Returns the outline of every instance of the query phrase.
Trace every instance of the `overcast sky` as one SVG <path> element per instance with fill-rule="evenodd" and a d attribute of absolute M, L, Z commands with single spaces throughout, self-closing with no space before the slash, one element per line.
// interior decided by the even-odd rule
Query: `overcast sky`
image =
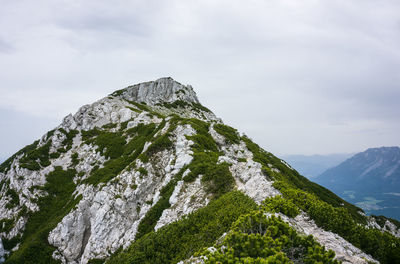
<path fill-rule="evenodd" d="M 267 150 L 279 155 L 290 154 L 318 154 L 356 152 L 372 147 L 400 145 L 400 0 L 302 0 L 194 1 L 190 0 L 174 1 L 37 0 L 0 0 L 0 157 L 7 157 L 60 123 L 65 115 L 76 112 L 80 106 L 93 102 L 116 90 L 132 84 L 169 76 L 182 83 L 192 85 L 202 103 L 211 109 L 228 124 L 244 132 Z"/>

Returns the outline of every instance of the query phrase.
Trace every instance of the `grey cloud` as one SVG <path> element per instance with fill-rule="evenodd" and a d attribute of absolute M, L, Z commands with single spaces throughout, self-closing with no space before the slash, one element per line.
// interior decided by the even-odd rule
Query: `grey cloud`
<path fill-rule="evenodd" d="M 15 50 L 14 46 L 9 43 L 2 38 L 0 36 L 0 53 L 10 53 L 14 51 Z"/>
<path fill-rule="evenodd" d="M 57 2 L 42 0 L 38 2 L 24 1 L 7 3 L 0 13 L 0 31 L 18 49 L 10 55 L 0 53 L 0 107 L 21 111 L 37 117 L 57 119 L 77 110 L 78 106 L 95 100 L 127 85 L 169 75 L 181 82 L 193 85 L 202 102 L 230 124 L 236 126 L 271 151 L 279 153 L 301 153 L 305 154 L 360 151 L 367 147 L 400 144 L 397 134 L 400 122 L 400 88 L 400 36 L 399 31 L 400 5 L 398 1 L 385 0 L 378 2 L 370 0 L 338 1 L 277 1 L 188 1 L 103 1 Z"/>

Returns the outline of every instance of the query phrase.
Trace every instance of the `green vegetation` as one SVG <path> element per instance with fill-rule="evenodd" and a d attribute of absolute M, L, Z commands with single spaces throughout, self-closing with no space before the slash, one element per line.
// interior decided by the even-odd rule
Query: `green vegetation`
<path fill-rule="evenodd" d="M 0 233 L 4 232 L 8 233 L 14 226 L 14 219 L 1 219 L 0 222 Z"/>
<path fill-rule="evenodd" d="M 189 166 L 190 170 L 190 172 L 182 179 L 186 182 L 191 182 L 195 180 L 198 176 L 199 175 L 203 175 L 207 173 L 211 173 L 212 169 L 215 168 L 218 160 L 219 153 L 211 152 L 206 153 L 204 152 L 194 152 L 193 157 L 193 159 Z M 206 177 L 209 178 L 211 177 Z"/>
<path fill-rule="evenodd" d="M 189 124 L 199 133 L 188 138 L 194 141 L 193 149 L 195 153 L 192 163 L 182 169 L 161 191 L 161 198 L 148 212 L 139 225 L 138 230 L 137 238 L 140 238 L 153 230 L 163 211 L 170 207 L 169 199 L 172 194 L 177 182 L 181 180 L 183 172 L 189 167 L 190 173 L 184 179 L 186 182 L 195 180 L 199 174 L 203 175 L 202 181 L 205 185 L 207 192 L 212 194 L 215 199 L 232 189 L 234 185 L 234 180 L 229 170 L 229 166 L 227 163 L 217 164 L 219 154 L 217 145 L 208 132 L 209 125 L 205 122 L 194 119 L 182 119 L 178 117 L 174 117 L 170 122 L 170 126 L 167 132 L 163 135 L 158 136 L 149 147 L 146 152 L 141 155 L 142 160 L 146 162 L 150 156 L 157 152 L 171 147 L 172 143 L 169 139 L 170 134 L 176 127 L 178 123 L 185 124 Z M 138 168 L 142 175 L 148 174 L 143 172 L 144 168 Z M 202 152 L 207 150 L 207 153 Z"/>
<path fill-rule="evenodd" d="M 119 157 L 123 154 L 124 148 L 125 143 L 126 145 L 126 141 L 121 132 L 111 133 L 113 132 L 103 132 L 97 136 L 93 141 L 94 144 L 98 146 L 98 150 L 107 158 L 108 158 L 114 159 Z"/>
<path fill-rule="evenodd" d="M 110 132 L 97 130 L 85 132 L 84 137 L 87 143 L 93 143 L 99 146 L 99 149 L 103 154 L 111 159 L 104 163 L 102 168 L 93 169 L 90 176 L 83 182 L 95 185 L 108 182 L 134 161 L 140 155 L 143 150 L 145 143 L 152 140 L 155 133 L 161 129 L 166 124 L 163 121 L 158 127 L 154 124 L 145 125 L 141 124 L 124 132 L 121 131 L 117 132 Z M 125 139 L 128 136 L 132 138 L 126 143 Z"/>
<path fill-rule="evenodd" d="M 187 139 L 194 141 L 194 145 L 191 147 L 197 152 L 203 152 L 207 151 L 218 152 L 218 148 L 213 138 L 208 135 L 201 134 L 197 134 L 192 136 L 187 136 L 186 135 Z"/>
<path fill-rule="evenodd" d="M 18 193 L 13 189 L 11 189 L 10 186 L 6 193 L 6 196 L 9 196 L 11 198 L 9 202 L 6 204 L 6 208 L 9 209 L 14 208 L 12 207 L 18 206 L 20 202 Z"/>
<path fill-rule="evenodd" d="M 213 194 L 213 197 L 216 198 L 228 192 L 233 189 L 235 182 L 233 177 L 229 169 L 230 164 L 223 162 L 225 163 L 215 164 L 208 167 L 209 169 L 203 174 L 202 182 L 205 183 L 205 188 L 206 192 Z"/>
<path fill-rule="evenodd" d="M 82 136 L 82 140 L 86 142 L 87 142 L 94 137 L 98 136 L 101 132 L 102 133 L 98 128 L 94 128 L 94 129 L 86 131 L 84 130 L 81 131 Z"/>
<path fill-rule="evenodd" d="M 79 162 L 78 153 L 76 153 L 76 152 L 72 154 L 71 157 L 72 162 L 72 166 L 76 166 Z"/>
<path fill-rule="evenodd" d="M 186 137 L 194 142 L 192 149 L 194 153 L 192 162 L 190 163 L 188 167 L 191 171 L 182 179 L 186 182 L 193 182 L 199 175 L 203 175 L 202 181 L 205 185 L 207 192 L 211 194 L 216 198 L 233 189 L 234 183 L 234 179 L 229 169 L 229 163 L 222 163 L 218 164 L 218 158 L 221 154 L 218 149 L 217 145 L 212 137 L 208 132 L 209 128 L 209 124 L 203 121 L 195 119 L 185 119 L 182 124 L 189 124 L 196 130 L 197 134 L 192 136 L 188 136 Z"/>
<path fill-rule="evenodd" d="M 2 190 L 4 185 L 5 186 L 6 186 L 6 182 L 4 179 L 0 181 L 0 193 Z"/>
<path fill-rule="evenodd" d="M 274 197 L 268 198 L 263 201 L 263 207 L 262 205 L 263 210 L 267 211 L 268 212 L 278 213 L 282 213 L 292 218 L 296 217 L 300 212 L 299 208 L 294 204 L 291 200 L 283 198 L 283 197 L 279 195 Z"/>
<path fill-rule="evenodd" d="M 198 112 L 201 111 L 212 113 L 212 111 L 206 107 L 198 103 L 192 103 L 192 106 L 194 110 Z"/>
<path fill-rule="evenodd" d="M 257 208 L 256 204 L 248 197 L 238 191 L 232 191 L 210 202 L 209 205 L 194 212 L 179 220 L 161 228 L 156 232 L 153 231 L 136 240 L 131 246 L 122 252 L 113 256 L 107 263 L 132 263 L 149 263 L 153 264 L 162 263 L 175 263 L 181 260 L 186 259 L 202 248 L 212 245 L 223 233 L 228 231 L 231 225 L 240 215 L 245 214 Z"/>
<path fill-rule="evenodd" d="M 217 245 L 215 251 L 210 251 L 206 249 L 198 255 L 206 256 L 205 263 L 209 264 L 224 263 L 323 263 L 328 263 L 336 264 L 340 263 L 334 259 L 335 255 L 333 251 L 327 251 L 316 242 L 311 236 L 305 237 L 299 236 L 293 228 L 279 218 L 272 216 L 267 218 L 262 211 L 257 210 L 242 216 L 233 224 L 231 230 L 221 244 Z"/>
<path fill-rule="evenodd" d="M 159 103 L 156 105 L 160 105 L 169 109 L 174 108 L 184 108 L 191 107 L 191 103 L 185 101 L 179 100 L 177 100 L 171 103 L 163 102 L 165 103 Z"/>
<path fill-rule="evenodd" d="M 73 178 L 76 174 L 76 170 L 69 170 L 65 171 L 60 167 L 55 167 L 55 170 L 46 176 L 47 183 L 41 188 L 46 191 L 49 195 L 39 198 L 38 203 L 40 210 L 33 213 L 29 213 L 29 217 L 22 237 L 16 239 L 22 241 L 19 249 L 8 258 L 5 263 L 9 264 L 20 263 L 59 263 L 52 258 L 52 253 L 56 249 L 49 245 L 47 240 L 49 232 L 56 227 L 56 226 L 62 219 L 79 201 L 80 197 L 73 199 L 72 194 L 76 187 L 73 182 Z M 7 245 L 6 249 L 9 249 L 16 241 L 7 241 Z"/>
<path fill-rule="evenodd" d="M 144 152 L 140 159 L 144 162 L 148 162 L 149 158 L 156 153 L 166 149 L 170 149 L 173 145 L 172 141 L 169 139 L 169 135 L 170 135 L 167 131 L 167 133 L 156 138 L 152 144 L 148 147 L 145 153 Z"/>
<path fill-rule="evenodd" d="M 103 259 L 92 259 L 88 261 L 88 264 L 101 264 L 105 263 L 105 260 Z"/>
<path fill-rule="evenodd" d="M 49 158 L 49 152 L 52 142 L 50 139 L 47 143 L 40 147 L 32 150 L 26 153 L 26 155 L 20 159 L 20 165 L 22 168 L 26 168 L 30 170 L 40 170 L 42 166 L 43 167 L 47 167 L 50 163 Z"/>
<path fill-rule="evenodd" d="M 239 144 L 240 142 L 240 138 L 238 134 L 237 130 L 229 126 L 222 124 L 214 124 L 213 128 L 214 128 L 217 133 L 225 137 L 225 142 L 228 144 Z"/>
<path fill-rule="evenodd" d="M 167 102 L 156 104 L 162 106 L 169 109 L 184 108 L 182 109 L 189 108 L 197 112 L 198 112 L 202 111 L 211 113 L 211 110 L 198 103 L 188 102 L 181 100 L 177 100 L 169 104 Z"/>
<path fill-rule="evenodd" d="M 109 123 L 107 124 L 103 126 L 102 125 L 102 129 L 109 129 L 116 128 L 118 125 L 118 123 Z"/>
<path fill-rule="evenodd" d="M 376 229 L 368 229 L 363 225 L 359 225 L 353 218 L 349 210 L 344 207 L 335 207 L 323 201 L 315 195 L 292 187 L 288 184 L 281 181 L 274 182 L 274 187 L 278 189 L 288 201 L 307 213 L 315 222 L 318 226 L 338 234 L 354 245 L 383 263 L 400 263 L 400 240 L 387 232 L 382 232 Z"/>
<path fill-rule="evenodd" d="M 112 93 L 111 96 L 117 97 L 122 95 L 126 90 L 126 88 L 118 90 L 117 90 Z"/>
<path fill-rule="evenodd" d="M 125 107 L 129 109 L 132 111 L 139 113 L 141 113 L 141 111 L 135 108 L 129 106 Z"/>
<path fill-rule="evenodd" d="M 13 155 L 8 159 L 1 164 L 0 167 L 0 172 L 1 172 L 5 173 L 8 169 L 9 170 L 12 163 L 16 157 L 22 154 L 30 153 L 36 149 L 39 142 L 38 140 L 31 144 L 26 146 Z"/>
<path fill-rule="evenodd" d="M 141 111 L 145 111 L 149 113 L 149 115 L 154 116 L 156 116 L 160 118 L 164 118 L 165 117 L 161 114 L 155 111 L 154 111 L 143 102 L 141 103 L 136 102 L 128 100 L 125 99 L 125 101 L 136 107 Z M 134 111 L 135 110 L 131 109 L 132 110 Z"/>
<path fill-rule="evenodd" d="M 78 130 L 72 130 L 68 132 L 61 128 L 58 130 L 66 135 L 66 139 L 62 143 L 63 147 L 59 148 L 57 153 L 49 153 L 53 141 L 48 139 L 54 134 L 54 130 L 48 132 L 46 136 L 47 143 L 38 148 L 39 141 L 36 141 L 32 144 L 27 146 L 19 151 L 3 163 L 0 166 L 0 172 L 5 172 L 9 169 L 11 165 L 13 160 L 19 155 L 24 154 L 19 163 L 22 168 L 24 168 L 35 171 L 40 170 L 41 168 L 49 166 L 51 163 L 49 159 L 59 158 L 61 152 L 62 153 L 65 152 L 72 148 L 73 138 L 78 134 Z"/>
<path fill-rule="evenodd" d="M 143 167 L 141 167 L 137 170 L 139 171 L 141 175 L 146 176 L 148 175 L 148 171 Z"/>
<path fill-rule="evenodd" d="M 20 234 L 19 236 L 14 237 L 10 239 L 8 239 L 4 237 L 2 239 L 3 244 L 4 248 L 4 249 L 8 250 L 12 249 L 20 242 L 21 238 Z"/>
<path fill-rule="evenodd" d="M 49 154 L 50 159 L 54 159 L 59 158 L 61 154 L 58 152 L 53 152 Z"/>

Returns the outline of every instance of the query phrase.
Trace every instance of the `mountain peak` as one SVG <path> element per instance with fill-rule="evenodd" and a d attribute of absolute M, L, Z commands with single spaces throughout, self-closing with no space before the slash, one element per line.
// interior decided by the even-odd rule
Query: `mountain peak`
<path fill-rule="evenodd" d="M 140 103 L 145 103 L 150 105 L 154 105 L 160 103 L 171 103 L 175 101 L 183 101 L 193 103 L 199 103 L 197 96 L 193 89 L 191 85 L 183 85 L 170 77 L 164 77 L 158 79 L 154 81 L 145 82 L 133 85 L 117 91 L 111 94 L 112 96 Z"/>

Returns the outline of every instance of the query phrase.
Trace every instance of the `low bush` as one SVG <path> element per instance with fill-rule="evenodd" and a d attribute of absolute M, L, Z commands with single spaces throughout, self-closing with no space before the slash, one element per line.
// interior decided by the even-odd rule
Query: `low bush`
<path fill-rule="evenodd" d="M 0 233 L 4 232 L 8 233 L 14 226 L 14 219 L 1 219 L 0 222 Z"/>
<path fill-rule="evenodd" d="M 231 144 L 239 144 L 240 142 L 240 138 L 238 134 L 237 130 L 229 126 L 222 124 L 214 124 L 213 129 L 219 134 L 225 137 L 225 139 L 226 143 Z"/>
<path fill-rule="evenodd" d="M 211 250 L 206 249 L 198 255 L 203 255 L 206 264 L 227 263 L 327 263 L 338 264 L 339 261 L 334 260 L 335 255 L 333 251 L 327 251 L 322 247 L 310 236 L 307 237 L 299 236 L 295 230 L 279 218 L 273 216 L 266 218 L 262 211 L 254 211 L 249 214 L 241 216 L 232 226 L 231 230 L 222 243 L 216 246 L 216 250 Z"/>
<path fill-rule="evenodd" d="M 18 206 L 20 202 L 18 193 L 13 189 L 11 189 L 10 186 L 6 193 L 6 196 L 10 197 L 10 199 L 8 203 L 6 204 L 6 208 L 9 209 L 14 208 L 12 207 Z"/>
<path fill-rule="evenodd" d="M 284 197 L 304 211 L 313 219 L 318 226 L 338 234 L 354 245 L 383 263 L 400 263 L 400 239 L 395 237 L 387 232 L 382 232 L 376 229 L 371 229 L 357 223 L 352 217 L 351 213 L 345 207 L 337 208 L 321 200 L 316 196 L 301 190 L 290 187 L 287 183 L 281 182 L 275 182 L 273 186 L 280 191 Z"/>
<path fill-rule="evenodd" d="M 39 142 L 38 140 L 31 144 L 26 146 L 22 149 L 20 150 L 5 161 L 0 165 L 0 172 L 1 172 L 5 173 L 8 169 L 9 170 L 12 163 L 16 157 L 22 154 L 26 154 L 31 152 L 35 150 L 36 149 Z"/>
<path fill-rule="evenodd" d="M 20 159 L 20 166 L 27 169 L 32 170 L 39 170 L 43 167 L 47 167 L 51 164 L 49 160 L 50 156 L 49 155 L 50 147 L 52 143 L 50 139 L 47 143 L 40 147 L 35 149 L 33 149 L 25 154 L 25 156 Z"/>
<path fill-rule="evenodd" d="M 267 211 L 268 212 L 278 213 L 282 213 L 292 218 L 296 217 L 300 212 L 299 208 L 294 204 L 291 200 L 283 198 L 283 197 L 279 195 L 274 197 L 268 198 L 263 201 L 262 206 L 263 210 Z"/>

